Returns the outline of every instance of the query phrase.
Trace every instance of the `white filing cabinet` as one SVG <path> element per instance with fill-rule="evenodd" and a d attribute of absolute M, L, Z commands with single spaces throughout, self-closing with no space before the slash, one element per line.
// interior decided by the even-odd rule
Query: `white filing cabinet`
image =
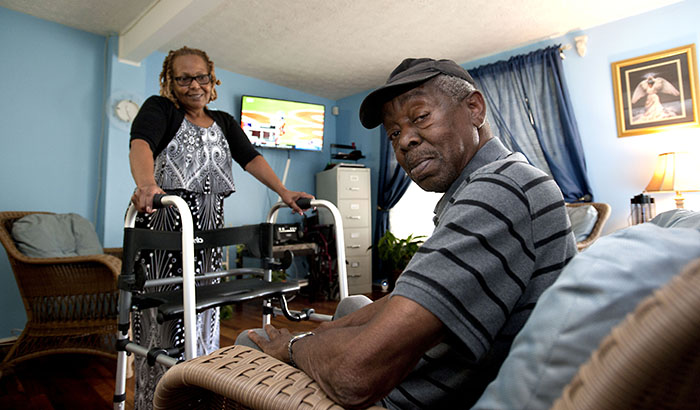
<path fill-rule="evenodd" d="M 316 174 L 316 198 L 331 201 L 338 209 L 342 217 L 347 265 L 348 287 L 349 294 L 355 294 L 370 293 L 372 289 L 372 257 L 370 247 L 372 243 L 371 233 L 372 229 L 371 221 L 370 168 L 343 166 L 342 164 Z M 319 209 L 320 222 L 326 224 L 332 223 L 332 217 L 326 209 Z"/>

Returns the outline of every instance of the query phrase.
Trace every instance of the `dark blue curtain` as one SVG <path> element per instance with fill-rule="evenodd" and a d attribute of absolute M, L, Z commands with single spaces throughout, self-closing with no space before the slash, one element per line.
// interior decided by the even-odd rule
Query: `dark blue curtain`
<path fill-rule="evenodd" d="M 379 240 L 389 230 L 389 210 L 396 205 L 409 187 L 411 180 L 398 163 L 395 156 L 393 149 L 389 140 L 386 136 L 386 132 L 383 126 L 380 126 L 380 166 L 378 178 L 377 208 L 375 226 L 375 233 L 373 243 L 375 247 Z M 375 249 L 373 253 L 373 272 L 382 272 L 378 255 Z"/>
<path fill-rule="evenodd" d="M 516 56 L 506 61 L 501 61 L 469 70 L 486 98 L 491 126 L 493 130 L 511 150 L 522 152 L 532 164 L 551 175 L 559 186 L 567 202 L 593 201 L 592 194 L 586 172 L 586 165 L 576 121 L 563 74 L 559 46 L 557 45 L 524 55 Z"/>

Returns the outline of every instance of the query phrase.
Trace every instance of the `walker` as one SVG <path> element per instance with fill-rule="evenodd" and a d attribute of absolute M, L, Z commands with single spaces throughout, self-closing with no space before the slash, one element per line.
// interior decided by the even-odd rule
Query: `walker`
<path fill-rule="evenodd" d="M 126 394 L 127 355 L 132 353 L 146 357 L 149 365 L 159 363 L 167 367 L 177 364 L 183 352 L 186 361 L 196 357 L 196 314 L 205 310 L 257 298 L 263 298 L 262 326 L 269 324 L 272 315 L 281 314 L 293 321 L 310 320 L 324 321 L 331 320 L 332 316 L 313 313 L 313 309 L 290 311 L 287 307 L 286 295 L 297 291 L 307 284 L 307 280 L 291 280 L 284 282 L 272 282 L 272 269 L 286 269 L 291 264 L 293 255 L 287 251 L 281 261 L 273 258 L 273 223 L 276 212 L 287 205 L 282 202 L 275 203 L 268 213 L 267 222 L 259 224 L 195 232 L 190 211 L 185 201 L 178 196 L 168 195 L 155 195 L 153 207 L 175 206 L 179 210 L 182 226 L 182 232 L 169 232 L 138 228 L 134 228 L 137 211 L 131 203 L 125 219 L 125 225 L 122 269 L 118 286 L 120 290 L 117 346 L 118 356 L 114 400 L 114 410 L 124 409 Z M 160 346 L 149 349 L 129 340 L 130 312 L 146 309 L 158 309 L 158 323 L 179 318 L 184 318 L 184 346 Z M 230 246 L 243 243 L 253 255 L 261 260 L 262 268 L 240 268 L 194 276 L 195 249 Z M 183 276 L 146 280 L 146 270 L 140 265 L 136 265 L 136 256 L 141 249 L 182 250 Z M 330 201 L 301 199 L 296 203 L 303 209 L 319 207 L 328 209 L 334 219 L 336 243 L 338 277 L 341 300 L 348 296 L 342 218 L 337 208 Z M 218 279 L 230 276 L 254 276 L 212 284 L 195 286 L 195 281 Z M 181 288 L 169 291 L 147 291 L 155 286 L 182 284 Z M 280 307 L 273 307 L 273 301 L 278 301 Z"/>

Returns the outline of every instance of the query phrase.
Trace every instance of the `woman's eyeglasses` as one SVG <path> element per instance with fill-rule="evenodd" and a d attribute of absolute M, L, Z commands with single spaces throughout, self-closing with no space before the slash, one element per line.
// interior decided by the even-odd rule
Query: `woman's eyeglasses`
<path fill-rule="evenodd" d="M 212 78 L 210 74 L 201 74 L 203 75 L 191 76 L 183 76 L 174 78 L 175 82 L 180 86 L 189 86 L 194 79 L 201 85 L 205 85 L 210 83 Z"/>

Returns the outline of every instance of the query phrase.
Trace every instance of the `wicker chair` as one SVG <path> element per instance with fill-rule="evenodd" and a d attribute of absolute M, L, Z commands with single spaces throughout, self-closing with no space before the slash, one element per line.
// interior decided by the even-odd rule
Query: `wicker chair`
<path fill-rule="evenodd" d="M 29 258 L 18 250 L 11 236 L 12 225 L 16 220 L 33 213 L 48 214 L 44 212 L 0 212 L 0 240 L 6 251 L 25 307 L 27 322 L 23 331 L 0 364 L 0 375 L 19 362 L 37 357 L 59 353 L 88 353 L 116 359 L 117 309 L 118 295 L 117 278 L 121 268 L 121 248 L 106 248 L 104 255 L 97 255 L 55 258 Z"/>
<path fill-rule="evenodd" d="M 578 374 L 563 391 L 563 396 L 554 404 L 556 410 L 681 409 L 700 409 L 700 348 L 700 260 L 696 260 L 671 281 L 639 304 L 635 311 L 606 337 L 587 364 L 582 365 Z M 175 366 L 168 371 L 157 386 L 154 399 L 154 409 L 216 408 L 221 409 L 336 409 L 341 408 L 328 399 L 317 383 L 301 371 L 260 352 L 245 346 L 232 346 Z"/>
<path fill-rule="evenodd" d="M 233 346 L 220 349 L 207 356 L 202 356 L 177 365 L 168 370 L 158 383 L 154 397 L 154 409 L 160 410 L 199 409 L 263 409 L 270 410 L 291 409 L 342 410 L 342 408 L 327 397 L 318 384 L 302 371 L 254 349 L 244 346 Z M 371 409 L 383 409 L 380 407 L 371 407 Z"/>
<path fill-rule="evenodd" d="M 587 206 L 593 206 L 596 210 L 598 214 L 595 225 L 588 236 L 583 240 L 577 243 L 577 247 L 579 252 L 590 246 L 601 234 L 603 228 L 611 213 L 611 208 L 609 204 L 597 202 L 586 202 L 584 203 L 567 203 L 566 206 L 572 208 Z"/>

